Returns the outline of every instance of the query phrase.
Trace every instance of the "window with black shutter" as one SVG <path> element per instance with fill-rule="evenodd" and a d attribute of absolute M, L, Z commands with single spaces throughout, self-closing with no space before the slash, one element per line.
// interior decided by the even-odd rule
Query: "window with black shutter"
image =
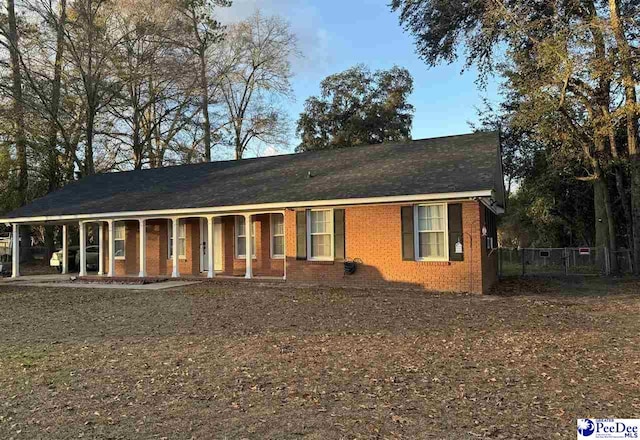
<path fill-rule="evenodd" d="M 449 261 L 464 261 L 464 237 L 462 213 L 462 204 L 458 203 L 448 204 L 448 234 L 449 256 Z"/>
<path fill-rule="evenodd" d="M 345 209 L 334 209 L 334 258 L 337 260 L 345 260 Z"/>
<path fill-rule="evenodd" d="M 414 237 L 414 206 L 403 206 L 401 209 L 402 242 L 402 260 L 411 261 L 415 260 Z"/>
<path fill-rule="evenodd" d="M 307 260 L 307 214 L 305 210 L 301 210 L 296 212 L 296 258 L 299 260 Z"/>

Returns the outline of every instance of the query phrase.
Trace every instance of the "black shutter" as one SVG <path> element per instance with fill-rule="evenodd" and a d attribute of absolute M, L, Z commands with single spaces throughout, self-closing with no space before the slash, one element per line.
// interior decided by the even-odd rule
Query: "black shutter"
<path fill-rule="evenodd" d="M 449 261 L 464 261 L 464 254 L 455 252 L 456 245 L 459 241 L 463 246 L 463 251 L 467 251 L 464 247 L 464 239 L 462 215 L 462 204 L 448 204 L 448 221 Z"/>
<path fill-rule="evenodd" d="M 334 259 L 339 260 L 345 260 L 345 209 L 334 209 Z"/>
<path fill-rule="evenodd" d="M 295 212 L 296 213 L 296 258 L 299 260 L 303 260 L 307 259 L 307 245 L 306 241 L 307 235 L 307 228 L 306 224 L 307 214 L 305 210 Z"/>
<path fill-rule="evenodd" d="M 402 237 L 402 254 L 403 260 L 411 261 L 415 260 L 414 239 L 414 210 L 413 206 L 403 206 L 401 209 Z"/>

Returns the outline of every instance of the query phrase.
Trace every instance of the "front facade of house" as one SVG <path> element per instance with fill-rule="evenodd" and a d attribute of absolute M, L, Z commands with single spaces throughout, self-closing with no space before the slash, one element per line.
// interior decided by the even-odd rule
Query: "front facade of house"
<path fill-rule="evenodd" d="M 80 225 L 80 276 L 87 276 L 85 246 L 91 240 L 101 251 L 96 275 L 115 277 L 236 277 L 285 280 L 297 284 L 346 286 L 394 286 L 439 291 L 486 293 L 497 280 L 496 217 L 502 210 L 502 176 L 497 135 L 491 134 L 474 135 L 418 141 L 401 145 L 359 147 L 350 152 L 308 153 L 195 167 L 173 167 L 170 171 L 155 170 L 120 173 L 94 178 L 94 183 L 81 181 L 62 190 L 51 200 L 41 199 L 1 220 L 14 226 L 15 237 L 21 224 L 59 224 L 66 245 L 69 225 Z M 14 253 L 14 276 L 19 276 L 19 248 Z M 344 261 L 356 261 L 354 274 L 346 272 Z M 100 198 L 91 191 L 97 187 L 110 189 Z M 204 188 L 207 198 L 197 191 Z"/>

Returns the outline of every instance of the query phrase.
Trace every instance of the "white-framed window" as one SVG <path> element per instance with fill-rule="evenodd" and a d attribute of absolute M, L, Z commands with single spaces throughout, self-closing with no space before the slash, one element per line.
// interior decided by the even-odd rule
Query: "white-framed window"
<path fill-rule="evenodd" d="M 307 226 L 308 236 L 307 235 L 308 260 L 325 261 L 332 261 L 334 258 L 334 244 L 333 209 L 308 210 Z"/>
<path fill-rule="evenodd" d="M 241 259 L 246 259 L 246 239 L 245 216 L 235 216 L 235 246 L 236 258 Z M 255 236 L 256 222 L 252 220 L 251 236 L 252 244 L 252 259 L 256 259 L 256 243 Z"/>
<path fill-rule="evenodd" d="M 180 219 L 178 225 L 178 255 L 179 259 L 186 259 L 186 220 Z M 168 258 L 171 259 L 173 258 L 173 221 L 169 219 L 167 223 L 168 229 Z"/>
<path fill-rule="evenodd" d="M 275 259 L 279 259 L 284 258 L 285 253 L 284 216 L 283 214 L 271 214 L 270 218 L 271 230 L 271 257 Z"/>
<path fill-rule="evenodd" d="M 429 204 L 427 205 L 417 205 L 414 210 L 415 222 L 415 238 L 416 260 L 425 261 L 448 261 L 449 257 L 447 226 L 447 204 Z"/>
<path fill-rule="evenodd" d="M 125 259 L 126 255 L 126 226 L 125 222 L 114 222 L 114 255 L 115 259 Z"/>

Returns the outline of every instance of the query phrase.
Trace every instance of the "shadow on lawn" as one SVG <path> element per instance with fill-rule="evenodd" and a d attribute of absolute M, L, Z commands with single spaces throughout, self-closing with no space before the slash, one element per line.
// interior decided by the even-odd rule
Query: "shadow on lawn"
<path fill-rule="evenodd" d="M 491 294 L 499 296 L 520 296 L 539 295 L 568 296 L 573 297 L 586 296 L 628 295 L 640 293 L 640 279 L 629 277 L 618 278 L 610 277 L 580 276 L 576 275 L 568 277 L 508 277 L 501 280 L 492 290 Z"/>

